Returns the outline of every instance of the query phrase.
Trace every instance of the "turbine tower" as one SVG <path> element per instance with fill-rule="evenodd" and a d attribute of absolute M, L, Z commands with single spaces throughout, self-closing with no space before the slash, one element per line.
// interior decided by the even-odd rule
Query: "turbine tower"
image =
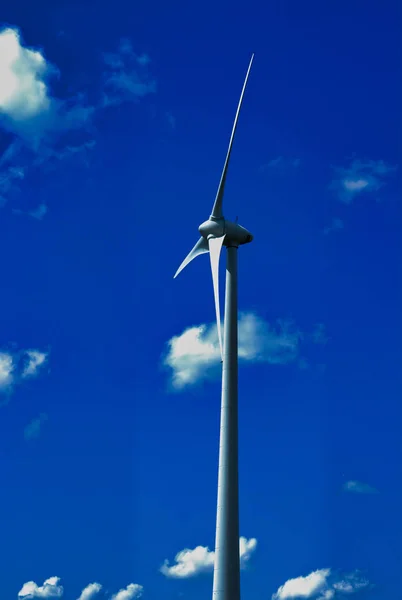
<path fill-rule="evenodd" d="M 249 64 L 237 109 L 225 162 L 215 200 L 210 218 L 199 226 L 201 237 L 177 270 L 175 277 L 198 255 L 209 252 L 213 284 L 218 337 L 222 361 L 222 383 L 217 505 L 214 573 L 213 582 L 213 600 L 240 600 L 239 515 L 238 484 L 238 338 L 237 279 L 237 251 L 239 246 L 251 242 L 253 238 L 250 232 L 241 226 L 224 218 L 222 209 L 225 184 L 231 152 L 239 114 L 254 55 Z M 223 245 L 227 248 L 225 304 L 223 340 L 222 339 L 218 281 L 220 253 Z"/>

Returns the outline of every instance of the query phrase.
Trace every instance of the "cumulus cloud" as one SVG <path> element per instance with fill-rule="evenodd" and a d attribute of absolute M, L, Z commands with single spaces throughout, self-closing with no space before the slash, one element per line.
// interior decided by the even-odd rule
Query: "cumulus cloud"
<path fill-rule="evenodd" d="M 289 580 L 282 586 L 278 590 L 272 597 L 273 600 L 285 600 L 295 598 L 311 598 L 319 592 L 321 592 L 327 585 L 327 579 L 330 574 L 330 569 L 322 569 L 313 572 L 305 577 L 301 576 Z"/>
<path fill-rule="evenodd" d="M 198 546 L 193 549 L 185 549 L 176 554 L 175 559 L 175 564 L 170 566 L 168 560 L 165 561 L 160 570 L 166 577 L 173 578 L 188 578 L 203 573 L 212 571 L 214 566 L 215 552 L 204 546 Z M 256 549 L 258 541 L 254 538 L 247 539 L 244 537 L 239 537 L 239 550 L 241 567 L 244 568 L 250 557 Z"/>
<path fill-rule="evenodd" d="M 24 584 L 17 597 L 21 600 L 33 600 L 37 598 L 42 599 L 62 598 L 64 591 L 63 587 L 60 583 L 60 577 L 51 577 L 44 582 L 42 586 L 38 586 L 35 582 L 31 581 Z M 132 583 L 125 588 L 120 589 L 118 592 L 110 596 L 110 600 L 134 600 L 141 597 L 143 592 L 143 586 Z M 103 588 L 100 583 L 95 582 L 87 585 L 82 591 L 77 600 L 94 600 Z"/>
<path fill-rule="evenodd" d="M 79 600 L 93 600 L 101 590 L 102 589 L 102 585 L 98 583 L 94 582 L 95 583 L 88 584 L 82 591 L 78 599 Z"/>
<path fill-rule="evenodd" d="M 267 363 L 273 365 L 282 365 L 295 362 L 299 357 L 302 342 L 308 340 L 314 343 L 321 343 L 324 330 L 320 330 L 320 338 L 303 334 L 290 320 L 278 320 L 273 326 L 254 313 L 240 313 L 239 324 L 239 360 L 251 363 Z M 181 334 L 173 337 L 168 341 L 166 354 L 164 358 L 164 365 L 172 370 L 172 382 L 173 388 L 179 390 L 200 380 L 205 377 L 213 377 L 219 374 L 220 356 L 216 325 L 213 323 L 208 325 L 201 325 L 188 328 Z"/>
<path fill-rule="evenodd" d="M 60 577 L 51 577 L 44 581 L 43 586 L 38 586 L 35 582 L 31 581 L 25 583 L 21 589 L 18 594 L 18 598 L 25 600 L 31 600 L 37 598 L 61 598 L 63 594 L 63 586 L 60 585 Z"/>
<path fill-rule="evenodd" d="M 13 374 L 15 366 L 14 363 L 13 356 L 6 352 L 0 352 L 0 391 L 7 389 L 11 386 L 13 379 Z"/>
<path fill-rule="evenodd" d="M 16 385 L 21 383 L 25 379 L 37 377 L 48 359 L 48 353 L 32 349 L 14 352 L 6 350 L 0 351 L 0 394 L 10 394 Z"/>
<path fill-rule="evenodd" d="M 0 33 L 0 79 L 2 83 L 0 90 L 0 111 L 15 121 L 19 121 L 36 116 L 49 109 L 50 101 L 48 90 L 45 80 L 49 70 L 48 66 L 43 56 L 40 52 L 21 46 L 19 34 L 15 29 L 7 28 Z"/>
<path fill-rule="evenodd" d="M 37 152 L 42 144 L 49 145 L 56 133 L 76 128 L 80 128 L 93 112 L 93 107 L 86 105 L 83 96 L 77 96 L 64 101 L 53 96 L 50 87 L 50 81 L 58 72 L 57 68 L 46 60 L 42 51 L 24 46 L 19 30 L 15 28 L 7 28 L 0 31 L 0 76 L 2 83 L 0 94 L 0 124 L 9 131 L 17 135 L 21 142 Z"/>
<path fill-rule="evenodd" d="M 388 165 L 384 161 L 364 160 L 354 159 L 348 167 L 333 167 L 335 176 L 330 185 L 330 189 L 334 191 L 340 200 L 346 204 L 350 204 L 357 196 L 363 193 L 376 192 L 385 185 L 387 177 L 396 171 L 397 167 Z"/>
<path fill-rule="evenodd" d="M 346 482 L 343 486 L 344 491 L 352 493 L 361 494 L 377 494 L 378 490 L 366 483 L 360 482 L 355 480 L 351 480 Z"/>
<path fill-rule="evenodd" d="M 356 572 L 340 576 L 328 568 L 315 571 L 306 576 L 300 576 L 286 581 L 284 585 L 280 586 L 276 593 L 272 594 L 272 600 L 290 600 L 303 599 L 326 600 L 331 600 L 344 594 L 351 594 L 365 588 L 370 587 L 370 583 L 367 579 L 362 577 Z"/>
<path fill-rule="evenodd" d="M 42 425 L 48 418 L 46 413 L 41 413 L 38 417 L 34 418 L 24 429 L 24 437 L 27 441 L 38 438 L 41 432 Z"/>
<path fill-rule="evenodd" d="M 59 73 L 57 68 L 45 58 L 42 50 L 30 48 L 24 45 L 20 31 L 16 28 L 7 27 L 0 30 L 0 126 L 13 136 L 0 159 L 0 203 L 4 205 L 13 195 L 18 193 L 23 179 L 56 152 L 67 151 L 65 136 L 70 132 L 84 129 L 93 116 L 95 108 L 87 104 L 84 95 L 77 95 L 64 100 L 54 97 L 50 84 Z M 30 212 L 31 216 L 39 219 L 44 216 L 43 206 Z"/>
<path fill-rule="evenodd" d="M 143 590 L 143 586 L 138 584 L 131 583 L 127 587 L 122 589 L 111 597 L 111 600 L 133 600 L 142 596 Z"/>

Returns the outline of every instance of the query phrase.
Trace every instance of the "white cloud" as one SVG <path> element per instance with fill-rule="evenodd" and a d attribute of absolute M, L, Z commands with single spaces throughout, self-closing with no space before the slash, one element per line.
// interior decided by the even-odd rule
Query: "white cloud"
<path fill-rule="evenodd" d="M 13 357 L 11 354 L 4 352 L 0 352 L 0 390 L 8 389 L 11 386 L 13 378 L 13 372 L 15 367 L 14 364 Z"/>
<path fill-rule="evenodd" d="M 0 393 L 11 393 L 15 385 L 20 384 L 24 379 L 37 377 L 41 369 L 48 359 L 48 354 L 40 350 L 30 350 L 13 352 L 9 351 L 0 351 Z"/>
<path fill-rule="evenodd" d="M 42 586 L 38 586 L 35 582 L 31 581 L 24 584 L 22 588 L 18 593 L 18 597 L 25 600 L 30 600 L 36 598 L 61 598 L 63 594 L 63 586 L 60 585 L 60 577 L 51 577 L 44 582 Z"/>
<path fill-rule="evenodd" d="M 173 578 L 188 578 L 205 572 L 209 572 L 213 570 L 215 556 L 215 552 L 204 546 L 198 546 L 193 549 L 185 549 L 176 554 L 175 559 L 175 564 L 169 567 L 169 561 L 166 559 L 160 570 L 166 577 Z M 257 540 L 254 538 L 247 539 L 243 537 L 239 537 L 239 552 L 242 569 L 248 561 L 252 553 L 256 550 L 257 544 Z"/>
<path fill-rule="evenodd" d="M 93 115 L 96 107 L 86 104 L 84 94 L 78 94 L 65 100 L 58 99 L 52 94 L 49 84 L 50 79 L 59 73 L 57 68 L 45 58 L 41 50 L 35 50 L 24 46 L 20 32 L 17 28 L 7 28 L 0 31 L 0 77 L 2 84 L 0 91 L 0 122 L 5 128 L 18 136 L 19 141 L 33 149 L 37 150 L 40 145 L 44 143 L 49 146 L 50 141 L 55 141 L 54 136 L 63 132 L 81 128 Z M 10 150 L 7 149 L 1 160 L 12 158 L 19 154 L 13 141 Z M 48 138 L 53 135 L 53 140 Z"/>
<path fill-rule="evenodd" d="M 143 590 L 143 586 L 136 584 L 131 583 L 127 587 L 122 589 L 111 597 L 111 600 L 133 600 L 142 596 Z"/>
<path fill-rule="evenodd" d="M 48 356 L 47 353 L 42 352 L 37 350 L 27 350 L 26 353 L 28 360 L 26 364 L 22 373 L 22 377 L 26 378 L 28 377 L 32 377 L 36 376 L 40 367 L 43 366 L 46 361 Z"/>
<path fill-rule="evenodd" d="M 337 195 L 340 200 L 346 204 L 350 204 L 358 194 L 377 191 L 385 185 L 385 180 L 387 176 L 396 171 L 396 167 L 388 165 L 383 161 L 365 160 L 365 161 L 354 159 L 348 167 L 333 167 L 336 176 L 329 186 Z"/>
<path fill-rule="evenodd" d="M 0 126 L 14 136 L 8 147 L 0 158 L 0 204 L 4 205 L 12 195 L 19 192 L 21 181 L 41 164 L 57 153 L 69 154 L 65 139 L 69 132 L 80 130 L 82 133 L 94 115 L 95 107 L 87 104 L 84 96 L 79 94 L 64 100 L 55 97 L 49 85 L 50 81 L 59 71 L 45 58 L 42 50 L 30 48 L 24 45 L 20 32 L 17 28 L 6 27 L 0 30 Z M 43 206 L 26 213 L 37 219 L 42 219 L 45 213 Z"/>
<path fill-rule="evenodd" d="M 14 27 L 0 28 L 0 126 L 15 137 L 0 158 L 0 206 L 4 205 L 12 196 L 19 193 L 23 178 L 27 180 L 32 172 L 40 168 L 53 168 L 62 159 L 84 159 L 87 163 L 89 152 L 94 149 L 93 125 L 96 115 L 106 107 L 129 101 L 136 101 L 156 91 L 156 83 L 149 70 L 149 56 L 134 53 L 129 40 L 122 40 L 116 53 L 103 54 L 104 69 L 103 78 L 99 82 L 97 94 L 92 104 L 88 103 L 86 95 L 81 92 L 63 99 L 55 97 L 50 86 L 51 79 L 60 72 L 44 55 L 42 50 L 29 48 L 24 44 L 20 31 Z M 27 215 L 40 220 L 46 215 L 47 207 L 42 203 L 36 210 L 14 210 L 16 214 Z"/>
<path fill-rule="evenodd" d="M 93 600 L 101 590 L 102 589 L 102 585 L 98 583 L 94 582 L 95 583 L 88 584 L 82 591 L 78 599 L 79 600 Z"/>
<path fill-rule="evenodd" d="M 272 600 L 294 600 L 299 599 L 330 600 L 343 594 L 351 594 L 371 585 L 368 580 L 360 576 L 358 572 L 351 573 L 341 576 L 333 573 L 330 568 L 313 571 L 308 575 L 290 579 L 283 585 L 272 596 Z"/>
<path fill-rule="evenodd" d="M 323 591 L 327 584 L 327 580 L 330 574 L 330 569 L 322 569 L 313 572 L 305 577 L 301 576 L 293 579 L 289 579 L 284 585 L 280 587 L 272 597 L 273 600 L 284 600 L 296 598 L 311 598 L 319 592 Z"/>
<path fill-rule="evenodd" d="M 49 109 L 50 100 L 45 79 L 48 69 L 47 64 L 43 56 L 39 51 L 22 47 L 18 30 L 8 28 L 0 32 L 0 111 L 15 121 L 33 117 Z"/>
<path fill-rule="evenodd" d="M 64 591 L 63 587 L 60 583 L 60 577 L 50 577 L 44 582 L 42 586 L 38 586 L 34 581 L 30 581 L 24 584 L 17 597 L 21 600 L 47 599 L 62 598 Z M 109 600 L 134 600 L 140 598 L 143 592 L 143 586 L 132 583 L 125 588 L 120 589 L 117 593 L 111 596 Z M 102 589 L 102 585 L 95 582 L 87 585 L 82 591 L 77 600 L 94 600 Z"/>
<path fill-rule="evenodd" d="M 244 567 L 249 560 L 251 556 L 255 551 L 257 547 L 257 538 L 252 538 L 248 539 L 244 537 L 239 537 L 239 545 L 240 557 L 241 567 Z"/>
<path fill-rule="evenodd" d="M 351 480 L 344 483 L 343 489 L 348 492 L 360 494 L 374 494 L 378 493 L 378 490 L 366 483 L 360 482 L 355 480 Z"/>
<path fill-rule="evenodd" d="M 303 340 L 308 339 L 314 343 L 319 343 L 314 337 L 304 335 L 291 321 L 279 320 L 273 326 L 256 314 L 249 312 L 240 314 L 239 323 L 239 360 L 252 363 L 267 363 L 273 365 L 286 364 L 294 362 L 299 358 L 301 344 Z M 188 328 L 181 334 L 170 339 L 167 345 L 168 349 L 164 359 L 164 364 L 172 370 L 172 384 L 176 391 L 193 384 L 205 377 L 213 377 L 219 373 L 220 357 L 216 325 L 214 323 L 207 325 L 201 325 Z"/>

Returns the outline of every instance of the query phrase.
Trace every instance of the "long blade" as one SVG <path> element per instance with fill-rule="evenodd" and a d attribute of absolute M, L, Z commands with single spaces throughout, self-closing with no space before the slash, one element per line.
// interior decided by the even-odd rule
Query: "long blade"
<path fill-rule="evenodd" d="M 209 252 L 208 243 L 205 238 L 201 237 L 193 248 L 181 264 L 173 277 L 176 278 L 183 269 L 195 258 L 201 254 Z"/>
<path fill-rule="evenodd" d="M 242 103 L 244 94 L 248 79 L 254 56 L 253 54 L 250 61 L 243 86 L 233 126 L 228 149 L 224 166 L 215 200 L 212 211 L 211 216 L 216 218 L 220 218 L 223 216 L 222 211 L 222 205 L 226 178 L 232 147 L 238 119 Z"/>
<path fill-rule="evenodd" d="M 221 250 L 225 235 L 218 238 L 209 238 L 208 242 L 209 246 L 210 258 L 213 283 L 215 305 L 218 337 L 220 349 L 221 357 L 223 360 L 223 349 L 221 325 L 219 294 L 219 263 Z"/>

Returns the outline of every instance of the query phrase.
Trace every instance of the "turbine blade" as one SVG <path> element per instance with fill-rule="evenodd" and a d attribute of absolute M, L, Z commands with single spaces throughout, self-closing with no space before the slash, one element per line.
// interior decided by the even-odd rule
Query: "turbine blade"
<path fill-rule="evenodd" d="M 221 251 L 225 235 L 218 238 L 211 237 L 208 241 L 212 274 L 216 316 L 218 337 L 220 349 L 221 357 L 223 360 L 223 349 L 221 325 L 219 294 L 219 263 Z"/>
<path fill-rule="evenodd" d="M 193 248 L 181 264 L 173 277 L 176 278 L 183 269 L 195 258 L 199 255 L 205 253 L 209 252 L 208 243 L 205 238 L 201 237 Z"/>
<path fill-rule="evenodd" d="M 216 218 L 220 218 L 223 216 L 222 211 L 222 207 L 224 190 L 226 178 L 233 142 L 243 98 L 248 79 L 254 56 L 253 54 L 250 61 L 243 86 L 235 117 L 225 162 L 216 196 L 211 215 Z"/>

